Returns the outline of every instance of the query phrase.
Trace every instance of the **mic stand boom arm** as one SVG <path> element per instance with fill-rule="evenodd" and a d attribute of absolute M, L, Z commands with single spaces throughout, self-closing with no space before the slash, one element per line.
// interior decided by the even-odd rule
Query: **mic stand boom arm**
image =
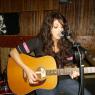
<path fill-rule="evenodd" d="M 76 45 L 77 51 L 79 55 L 79 65 L 80 69 L 79 67 L 80 75 L 80 82 L 79 95 L 84 95 L 84 65 L 82 64 L 82 60 L 83 58 L 82 57 L 81 50 L 79 45 Z"/>
<path fill-rule="evenodd" d="M 69 33 L 65 31 L 63 31 L 62 34 L 62 36 L 66 39 L 72 44 L 73 48 L 75 48 L 75 50 L 76 50 L 78 55 L 79 55 L 78 58 L 79 67 L 81 68 L 79 68 L 80 74 L 80 83 L 79 94 L 77 95 L 84 95 L 84 75 L 83 77 L 84 73 L 84 65 L 82 64 L 82 60 L 85 53 L 87 53 L 86 49 L 80 46 L 80 44 L 76 42 L 72 39 L 71 38 L 70 33 Z M 80 53 L 83 52 L 84 52 L 84 54 Z M 76 55 L 75 53 L 74 55 Z M 74 51 L 74 52 L 75 52 L 76 51 Z"/>
<path fill-rule="evenodd" d="M 85 48 L 81 47 L 79 43 L 73 41 L 72 45 L 74 52 L 74 54 L 76 62 L 79 66 L 80 80 L 79 92 L 78 95 L 84 95 L 84 65 L 82 63 L 85 53 L 87 52 Z"/>

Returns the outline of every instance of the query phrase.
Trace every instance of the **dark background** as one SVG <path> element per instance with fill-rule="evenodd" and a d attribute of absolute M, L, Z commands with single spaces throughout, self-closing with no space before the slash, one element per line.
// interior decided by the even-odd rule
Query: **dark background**
<path fill-rule="evenodd" d="M 6 32 L 7 30 L 6 35 L 15 35 L 19 33 L 19 13 L 1 13 L 0 15 L 3 15 L 4 21 L 5 26 L 6 24 Z"/>

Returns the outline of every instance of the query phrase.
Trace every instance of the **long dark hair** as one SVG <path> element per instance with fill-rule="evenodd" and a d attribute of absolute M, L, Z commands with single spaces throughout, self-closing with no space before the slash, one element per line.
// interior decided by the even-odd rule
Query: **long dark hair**
<path fill-rule="evenodd" d="M 66 60 L 65 60 L 67 56 L 71 56 L 70 55 L 69 47 L 70 48 L 69 42 L 64 39 L 64 38 L 59 40 L 58 43 L 58 47 L 60 51 L 58 53 L 54 53 L 53 49 L 52 48 L 54 44 L 53 40 L 52 39 L 51 28 L 53 25 L 54 19 L 56 19 L 61 23 L 63 27 L 65 32 L 68 31 L 69 28 L 68 27 L 67 21 L 65 17 L 59 12 L 55 11 L 54 11 L 50 13 L 45 17 L 45 18 L 43 22 L 42 26 L 40 30 L 40 35 L 39 33 L 41 40 L 42 38 L 43 44 L 44 42 L 44 46 L 43 49 L 44 47 L 44 52 L 48 55 L 50 55 L 54 57 L 58 64 L 65 63 L 66 63 Z"/>

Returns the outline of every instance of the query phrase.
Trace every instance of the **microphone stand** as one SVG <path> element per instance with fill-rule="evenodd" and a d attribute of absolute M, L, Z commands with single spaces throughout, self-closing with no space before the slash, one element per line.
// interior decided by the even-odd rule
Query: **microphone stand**
<path fill-rule="evenodd" d="M 75 52 L 74 55 L 76 58 L 76 52 L 78 54 L 78 58 L 77 62 L 79 62 L 79 67 L 80 77 L 80 81 L 79 94 L 77 95 L 84 95 L 84 64 L 83 66 L 82 61 L 83 57 L 82 59 L 82 53 L 80 53 L 84 51 L 84 55 L 86 53 L 85 50 L 86 52 L 85 48 L 81 47 L 79 43 L 75 42 L 72 38 L 71 40 L 71 36 L 69 32 L 63 31 L 62 32 L 62 36 L 72 44 L 73 48 L 76 48 L 74 49 L 78 52 L 73 51 Z"/>
<path fill-rule="evenodd" d="M 79 44 L 75 42 L 74 41 L 73 47 L 77 49 L 77 53 L 79 56 L 78 55 L 79 59 L 79 63 L 78 61 L 79 65 L 80 77 L 80 81 L 79 94 L 77 95 L 84 95 L 84 65 L 82 63 L 82 58 L 83 60 L 81 52 L 81 48 L 80 44 Z"/>

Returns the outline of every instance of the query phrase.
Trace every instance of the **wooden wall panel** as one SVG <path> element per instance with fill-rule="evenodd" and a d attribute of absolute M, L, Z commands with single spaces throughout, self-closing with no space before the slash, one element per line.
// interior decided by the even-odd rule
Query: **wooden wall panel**
<path fill-rule="evenodd" d="M 89 50 L 94 50 L 95 52 L 95 37 L 93 36 L 76 36 L 76 42 L 80 43 L 81 46 Z"/>
<path fill-rule="evenodd" d="M 34 11 L 32 12 L 24 12 L 20 14 L 20 35 L 30 35 L 34 36 L 38 34 L 40 30 L 40 28 L 42 24 L 43 20 L 46 15 L 47 14 L 51 11 Z"/>
<path fill-rule="evenodd" d="M 72 2 L 73 3 L 62 4 L 61 3 L 59 8 L 60 10 L 66 17 L 70 26 L 70 28 L 73 32 L 75 35 L 80 35 L 80 36 L 84 35 L 82 36 L 88 35 L 86 36 L 92 35 L 90 36 L 95 36 L 95 7 L 94 3 L 95 5 L 95 0 L 71 0 Z"/>
<path fill-rule="evenodd" d="M 0 63 L 1 67 L 1 72 L 2 72 L 7 69 L 7 65 L 9 56 L 10 50 L 12 48 L 0 48 L 1 52 L 1 57 L 2 61 L 1 59 L 1 65 Z"/>
<path fill-rule="evenodd" d="M 0 0 L 0 12 L 4 12 L 2 13 L 7 12 L 20 12 L 22 8 L 22 2 L 18 0 Z"/>
<path fill-rule="evenodd" d="M 81 36 L 84 35 L 82 36 L 89 35 L 87 36 L 91 35 L 91 36 L 95 35 L 95 8 L 94 3 L 95 5 L 95 0 L 70 0 L 73 2 L 69 3 L 62 3 L 64 4 L 59 3 L 59 0 L 19 0 L 21 1 L 17 0 L 0 0 L 0 12 L 19 12 L 21 17 L 20 18 L 20 27 L 21 33 L 19 34 L 23 34 L 27 35 L 29 34 L 36 35 L 38 33 L 40 26 L 46 12 L 57 9 L 65 15 L 67 19 L 71 30 L 73 31 L 74 35 L 79 35 Z"/>
<path fill-rule="evenodd" d="M 23 0 L 23 9 L 22 7 L 23 10 L 21 11 L 31 11 L 32 9 L 32 11 L 45 10 L 49 10 L 58 9 L 58 0 Z"/>
<path fill-rule="evenodd" d="M 45 10 L 49 10 L 58 9 L 58 4 L 59 6 L 58 1 L 59 0 L 0 0 L 0 12 L 15 12 L 30 11 L 34 11 Z"/>
<path fill-rule="evenodd" d="M 29 13 L 31 12 L 23 12 L 20 16 L 20 35 L 33 35 L 31 36 L 37 35 L 40 29 L 42 22 L 44 13 L 43 15 L 43 11 L 32 11 L 34 12 Z"/>

